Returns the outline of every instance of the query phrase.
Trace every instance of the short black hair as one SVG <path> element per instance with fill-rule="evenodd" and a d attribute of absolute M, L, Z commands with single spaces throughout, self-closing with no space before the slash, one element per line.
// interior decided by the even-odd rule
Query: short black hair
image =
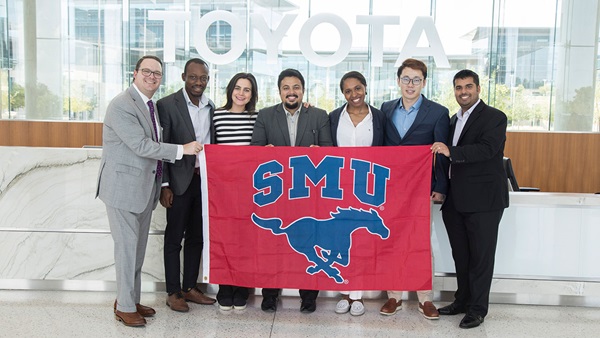
<path fill-rule="evenodd" d="M 209 68 L 208 64 L 203 60 L 199 58 L 193 58 L 189 60 L 185 63 L 183 75 L 184 74 L 186 74 L 187 70 L 189 64 L 194 63 L 204 65 L 208 68 Z"/>
<path fill-rule="evenodd" d="M 295 77 L 299 79 L 301 83 L 302 87 L 303 92 L 304 91 L 305 85 L 305 81 L 301 73 L 298 70 L 289 68 L 284 70 L 279 74 L 278 81 L 278 88 L 280 88 L 282 80 L 287 77 Z"/>
<path fill-rule="evenodd" d="M 453 87 L 455 84 L 456 79 L 463 79 L 471 77 L 476 85 L 476 86 L 480 86 L 479 78 L 478 74 L 471 70 L 467 69 L 463 69 L 456 73 L 453 79 Z"/>

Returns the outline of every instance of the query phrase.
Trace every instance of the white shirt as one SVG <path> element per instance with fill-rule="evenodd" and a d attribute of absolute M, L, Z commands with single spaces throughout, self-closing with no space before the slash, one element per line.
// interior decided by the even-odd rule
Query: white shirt
<path fill-rule="evenodd" d="M 454 132 L 452 146 L 456 146 L 464 127 L 471 113 L 481 100 L 479 99 L 474 105 L 465 112 L 464 111 L 463 113 L 461 108 L 457 113 L 457 118 L 455 130 Z"/>
<path fill-rule="evenodd" d="M 186 101 L 189 114 L 195 131 L 196 141 L 202 144 L 210 144 L 210 111 L 211 107 L 208 103 L 208 98 L 203 94 L 199 101 L 199 105 L 197 106 L 191 101 L 187 93 L 184 88 L 183 94 Z M 199 168 L 199 159 L 196 155 L 196 162 L 195 166 Z"/>
<path fill-rule="evenodd" d="M 346 109 L 347 105 L 341 113 L 337 131 L 337 142 L 338 146 L 371 146 L 373 142 L 373 116 L 369 107 L 368 113 L 361 122 L 359 122 L 355 127 Z"/>
<path fill-rule="evenodd" d="M 285 105 L 283 105 L 286 116 L 288 128 L 290 139 L 290 144 L 291 146 L 295 146 L 296 139 L 297 133 L 297 129 L 299 116 L 302 105 L 300 102 L 298 109 L 293 113 L 293 114 L 285 108 Z"/>

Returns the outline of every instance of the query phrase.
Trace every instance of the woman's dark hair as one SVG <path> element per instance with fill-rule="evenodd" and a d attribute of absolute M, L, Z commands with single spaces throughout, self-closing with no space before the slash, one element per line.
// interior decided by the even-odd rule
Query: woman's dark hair
<path fill-rule="evenodd" d="M 358 80 L 366 89 L 367 85 L 365 77 L 360 73 L 361 72 L 356 71 L 351 71 L 344 74 L 340 81 L 340 88 L 343 94 L 343 89 L 344 81 L 350 78 L 354 78 Z"/>
<path fill-rule="evenodd" d="M 247 79 L 251 84 L 251 97 L 249 101 L 245 106 L 245 110 L 251 113 L 256 112 L 256 104 L 258 100 L 258 94 L 257 83 L 255 77 L 250 73 L 246 73 L 242 72 L 234 75 L 227 85 L 226 92 L 226 104 L 218 109 L 228 110 L 232 108 L 233 104 L 232 96 L 236 85 L 239 79 Z"/>

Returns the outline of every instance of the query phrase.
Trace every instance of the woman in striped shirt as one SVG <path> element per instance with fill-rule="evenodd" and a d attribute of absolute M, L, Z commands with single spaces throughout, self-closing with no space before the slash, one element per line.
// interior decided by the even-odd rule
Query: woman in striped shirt
<path fill-rule="evenodd" d="M 216 144 L 233 145 L 249 145 L 250 143 L 254 126 L 257 116 L 256 104 L 258 99 L 258 91 L 255 77 L 249 73 L 238 73 L 232 78 L 228 84 L 226 92 L 226 104 L 215 111 L 213 120 L 216 136 Z M 230 310 L 234 308 L 238 310 L 245 309 L 248 297 L 248 288 L 239 286 L 227 285 L 219 285 L 219 290 L 217 294 L 217 298 L 220 310 Z"/>

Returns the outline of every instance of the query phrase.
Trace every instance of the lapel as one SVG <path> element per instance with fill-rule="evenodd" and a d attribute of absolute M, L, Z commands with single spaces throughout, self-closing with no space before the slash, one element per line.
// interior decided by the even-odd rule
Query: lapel
<path fill-rule="evenodd" d="M 404 139 L 408 138 L 413 131 L 424 121 L 429 112 L 430 108 L 430 101 L 425 98 L 424 95 L 420 94 L 423 100 L 420 106 L 414 121 L 411 126 L 406 133 L 403 139 Z"/>
<path fill-rule="evenodd" d="M 178 93 L 174 97 L 176 110 L 183 120 L 187 130 L 192 139 L 196 139 L 193 123 L 192 122 L 183 91 L 185 89 L 180 89 Z"/>
<path fill-rule="evenodd" d="M 147 134 L 149 133 L 154 141 L 158 142 L 155 135 L 152 120 L 148 109 L 147 102 L 144 102 L 142 98 L 132 84 L 129 88 L 129 94 L 134 102 L 135 107 L 138 109 L 138 113 L 143 117 L 143 119 L 146 123 L 145 127 Z M 157 116 L 156 111 L 155 112 L 155 116 Z"/>
<path fill-rule="evenodd" d="M 460 144 L 465 134 L 468 130 L 475 122 L 481 115 L 481 113 L 485 106 L 485 104 L 482 99 L 472 112 L 467 121 L 459 137 L 457 144 Z"/>
<path fill-rule="evenodd" d="M 374 113 L 375 108 L 370 105 L 368 105 L 368 107 L 372 115 L 373 131 L 373 138 L 371 146 L 372 145 L 376 145 L 378 137 L 381 133 L 382 125 L 381 127 L 380 121 L 378 117 L 379 116 Z"/>
<path fill-rule="evenodd" d="M 210 124 L 209 128 L 210 132 L 210 136 L 211 144 L 216 144 L 216 134 L 215 127 L 213 122 L 214 118 L 214 114 L 215 108 L 214 102 L 211 101 L 213 100 L 208 99 L 208 104 L 210 108 L 209 112 L 210 116 Z"/>
<path fill-rule="evenodd" d="M 297 130 L 296 137 L 295 145 L 297 146 L 301 144 L 302 138 L 306 133 L 306 128 L 307 130 L 309 117 L 308 109 L 303 106 L 301 106 L 299 113 Z"/>
<path fill-rule="evenodd" d="M 386 132 L 391 132 L 394 140 L 399 140 L 398 144 L 399 143 L 403 140 L 402 139 L 398 131 L 393 122 L 393 114 L 396 108 L 399 104 L 400 99 L 399 98 L 392 101 L 390 101 L 388 105 L 386 105 L 387 110 L 382 110 L 385 115 L 387 122 L 388 120 L 388 125 L 392 125 L 391 126 L 390 128 L 386 128 Z"/>
<path fill-rule="evenodd" d="M 336 109 L 329 114 L 330 124 L 331 134 L 332 140 L 335 146 L 337 146 L 337 131 L 342 112 L 347 105 L 348 104 L 345 104 L 341 107 Z"/>
<path fill-rule="evenodd" d="M 454 133 L 456 128 L 457 114 L 455 114 L 451 117 L 450 122 L 450 131 L 448 137 L 448 145 L 452 145 Z"/>
<path fill-rule="evenodd" d="M 280 104 L 276 106 L 275 118 L 276 122 L 278 125 L 280 130 L 281 130 L 285 145 L 290 146 L 291 145 L 288 127 L 287 124 L 287 120 L 286 113 L 283 107 L 283 104 Z"/>

